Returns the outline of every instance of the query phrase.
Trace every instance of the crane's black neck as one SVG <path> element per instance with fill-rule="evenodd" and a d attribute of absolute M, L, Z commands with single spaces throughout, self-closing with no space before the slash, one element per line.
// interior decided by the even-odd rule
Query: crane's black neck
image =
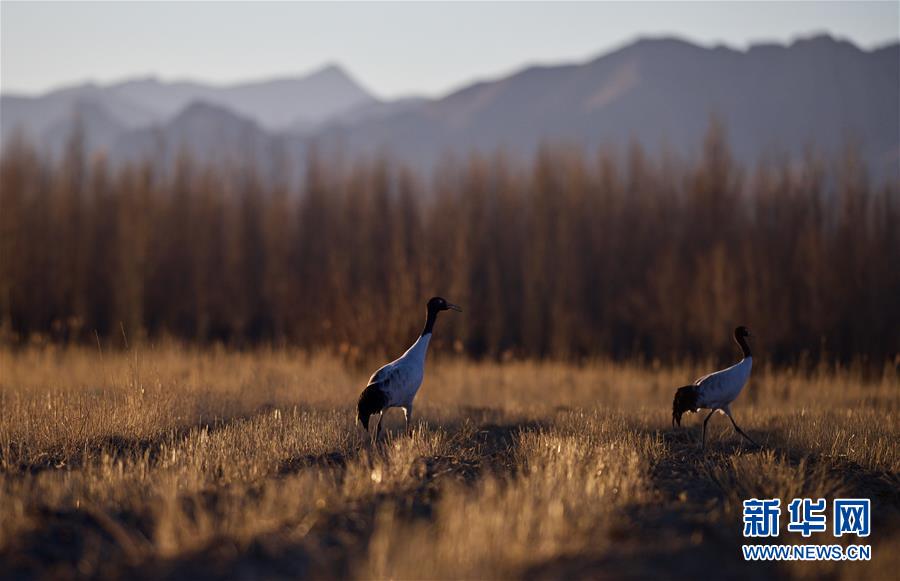
<path fill-rule="evenodd" d="M 743 336 L 736 335 L 735 338 L 736 341 L 740 347 L 743 353 L 743 357 L 747 358 L 752 356 L 751 350 L 747 342 L 745 337 Z"/>
<path fill-rule="evenodd" d="M 424 327 L 421 333 L 421 336 L 424 336 L 433 332 L 433 328 L 437 317 L 438 311 L 430 309 L 427 310 L 427 316 Z"/>

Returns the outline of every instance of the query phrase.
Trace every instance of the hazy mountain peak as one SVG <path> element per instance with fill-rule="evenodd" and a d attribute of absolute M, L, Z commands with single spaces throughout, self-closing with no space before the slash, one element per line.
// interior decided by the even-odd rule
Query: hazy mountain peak
<path fill-rule="evenodd" d="M 617 51 L 600 55 L 594 60 L 599 60 L 622 54 L 641 57 L 657 57 L 662 55 L 683 54 L 691 54 L 718 49 L 719 47 L 708 49 L 677 36 L 671 35 L 662 35 L 660 36 L 647 36 L 641 37 L 623 47 Z M 726 47 L 721 47 L 727 50 L 733 50 Z"/>
<path fill-rule="evenodd" d="M 674 35 L 661 35 L 657 36 L 641 36 L 626 47 L 639 49 L 643 47 L 648 47 L 666 49 L 675 49 L 702 50 L 702 47 L 684 38 Z"/>
<path fill-rule="evenodd" d="M 830 49 L 837 48 L 846 48 L 862 52 L 855 44 L 846 40 L 837 38 L 827 33 L 817 33 L 809 36 L 797 37 L 790 45 L 791 47 L 798 48 Z"/>
<path fill-rule="evenodd" d="M 124 88 L 129 88 L 154 86 L 162 84 L 162 82 L 158 76 L 150 74 L 151 75 L 130 78 L 110 84 L 108 88 L 115 91 L 116 90 Z"/>
<path fill-rule="evenodd" d="M 341 65 L 337 63 L 327 63 L 320 68 L 307 75 L 308 78 L 325 77 L 331 77 L 337 79 L 345 80 L 352 83 L 357 84 L 352 75 Z"/>
<path fill-rule="evenodd" d="M 250 121 L 245 118 L 235 113 L 226 107 L 218 104 L 212 103 L 202 100 L 196 100 L 191 102 L 170 121 L 169 124 L 175 124 L 184 119 L 201 117 L 213 119 L 228 120 L 238 120 Z"/>

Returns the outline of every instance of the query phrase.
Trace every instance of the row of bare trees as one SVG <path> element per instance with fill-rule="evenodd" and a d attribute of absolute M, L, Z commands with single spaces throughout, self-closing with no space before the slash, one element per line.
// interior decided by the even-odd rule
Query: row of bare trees
<path fill-rule="evenodd" d="M 499 155 L 445 162 L 428 182 L 386 159 L 339 165 L 310 154 L 299 188 L 279 179 L 262 179 L 251 169 L 202 166 L 184 156 L 170 172 L 147 164 L 113 169 L 73 141 L 63 160 L 50 163 L 21 142 L 6 148 L 0 172 L 0 320 L 7 342 L 40 339 L 114 342 L 171 336 L 190 341 L 243 345 L 284 342 L 310 348 L 329 347 L 357 353 L 397 353 L 417 331 L 426 298 L 437 293 L 465 306 L 465 314 L 441 320 L 436 346 L 479 356 L 580 357 L 640 355 L 665 358 L 730 353 L 727 335 L 735 324 L 748 324 L 759 338 L 759 349 L 775 362 L 801 358 L 866 359 L 876 364 L 892 360 L 900 350 L 900 204 L 897 184 L 872 185 L 852 152 L 837 163 L 779 160 L 746 170 L 731 160 L 722 130 L 713 127 L 697 161 L 651 160 L 635 145 L 624 155 L 547 146 L 529 163 L 514 163 Z"/>

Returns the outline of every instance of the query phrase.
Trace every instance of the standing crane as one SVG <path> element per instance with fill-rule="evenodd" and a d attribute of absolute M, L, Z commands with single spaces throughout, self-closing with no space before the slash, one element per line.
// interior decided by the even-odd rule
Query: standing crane
<path fill-rule="evenodd" d="M 410 429 L 413 410 L 413 401 L 423 381 L 426 354 L 438 313 L 447 310 L 462 311 L 460 307 L 450 303 L 441 297 L 433 297 L 428 301 L 426 322 L 420 336 L 404 354 L 394 361 L 383 366 L 374 373 L 359 398 L 357 418 L 368 434 L 370 417 L 375 414 L 380 414 L 377 425 L 376 439 L 381 435 L 384 412 L 391 407 L 401 407 L 404 411 L 407 434 L 411 433 Z"/>

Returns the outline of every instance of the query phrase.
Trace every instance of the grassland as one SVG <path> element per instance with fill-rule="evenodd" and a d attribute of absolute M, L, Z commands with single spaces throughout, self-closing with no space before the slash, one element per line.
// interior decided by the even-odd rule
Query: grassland
<path fill-rule="evenodd" d="M 416 407 L 416 427 L 412 437 L 402 436 L 402 413 L 389 412 L 387 440 L 373 447 L 354 424 L 354 404 L 371 368 L 347 364 L 336 356 L 286 351 L 196 351 L 167 346 L 108 353 L 85 349 L 0 350 L 0 577 L 363 578 L 703 578 L 892 578 L 900 566 L 900 386 L 893 368 L 874 380 L 852 370 L 833 369 L 804 373 L 757 368 L 747 390 L 734 406 L 736 419 L 763 447 L 742 444 L 725 420 L 714 418 L 707 452 L 698 450 L 699 416 L 687 416 L 687 428 L 670 428 L 672 390 L 707 370 L 711 364 L 677 367 L 597 361 L 577 366 L 534 362 L 476 363 L 434 356 Z M 741 500 L 749 497 L 860 496 L 873 498 L 872 562 L 751 564 L 741 560 Z M 783 534 L 780 543 L 803 542 L 799 535 Z M 834 543 L 829 534 L 813 538 L 813 542 Z"/>

